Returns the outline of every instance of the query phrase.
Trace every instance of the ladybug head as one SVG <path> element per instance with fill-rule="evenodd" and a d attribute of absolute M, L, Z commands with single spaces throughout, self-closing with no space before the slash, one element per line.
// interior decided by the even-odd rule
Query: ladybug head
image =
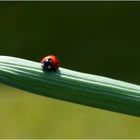
<path fill-rule="evenodd" d="M 49 71 L 53 70 L 52 62 L 50 58 L 49 60 L 45 61 L 46 62 L 41 63 L 41 65 L 43 69 L 44 70 L 48 70 Z"/>

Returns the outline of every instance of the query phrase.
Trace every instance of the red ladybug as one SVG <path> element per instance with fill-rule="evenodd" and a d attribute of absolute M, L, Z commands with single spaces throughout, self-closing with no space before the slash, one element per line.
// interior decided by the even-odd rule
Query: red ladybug
<path fill-rule="evenodd" d="M 51 71 L 55 71 L 59 68 L 59 64 L 60 64 L 59 60 L 56 56 L 52 55 L 51 55 L 44 57 L 41 61 L 41 65 L 43 69 L 44 70 Z"/>

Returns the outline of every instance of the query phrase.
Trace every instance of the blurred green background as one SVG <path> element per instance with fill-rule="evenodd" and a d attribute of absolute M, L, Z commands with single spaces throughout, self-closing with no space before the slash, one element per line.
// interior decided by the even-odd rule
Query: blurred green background
<path fill-rule="evenodd" d="M 38 62 L 43 57 L 49 54 L 54 54 L 58 56 L 61 62 L 61 66 L 66 68 L 88 73 L 109 77 L 133 83 L 140 85 L 140 2 L 0 2 L 0 55 L 8 55 L 36 61 Z M 22 91 L 2 84 L 0 84 L 0 138 L 140 138 L 140 118 L 89 107 L 52 99 Z"/>

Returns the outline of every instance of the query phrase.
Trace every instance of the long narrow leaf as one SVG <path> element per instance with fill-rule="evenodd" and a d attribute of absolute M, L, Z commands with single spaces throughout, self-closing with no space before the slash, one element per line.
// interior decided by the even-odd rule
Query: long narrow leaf
<path fill-rule="evenodd" d="M 59 70 L 55 72 L 44 72 L 41 67 L 40 63 L 14 57 L 4 56 L 0 56 L 0 82 L 34 93 L 50 97 L 81 104 L 84 105 L 95 107 L 112 111 L 128 114 L 136 116 L 140 116 L 140 86 L 117 80 L 100 76 L 92 75 L 74 71 L 69 69 L 59 68 Z"/>

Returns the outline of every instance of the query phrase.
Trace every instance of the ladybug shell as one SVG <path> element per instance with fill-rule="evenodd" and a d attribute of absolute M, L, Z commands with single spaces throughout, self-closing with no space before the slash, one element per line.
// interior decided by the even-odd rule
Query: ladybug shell
<path fill-rule="evenodd" d="M 43 69 L 45 70 L 57 70 L 59 68 L 59 64 L 60 64 L 59 60 L 56 56 L 52 55 L 51 55 L 44 57 L 41 61 Z M 48 63 L 46 64 L 50 63 L 51 67 L 52 68 L 48 69 L 49 68 L 45 66 L 45 63 Z"/>

